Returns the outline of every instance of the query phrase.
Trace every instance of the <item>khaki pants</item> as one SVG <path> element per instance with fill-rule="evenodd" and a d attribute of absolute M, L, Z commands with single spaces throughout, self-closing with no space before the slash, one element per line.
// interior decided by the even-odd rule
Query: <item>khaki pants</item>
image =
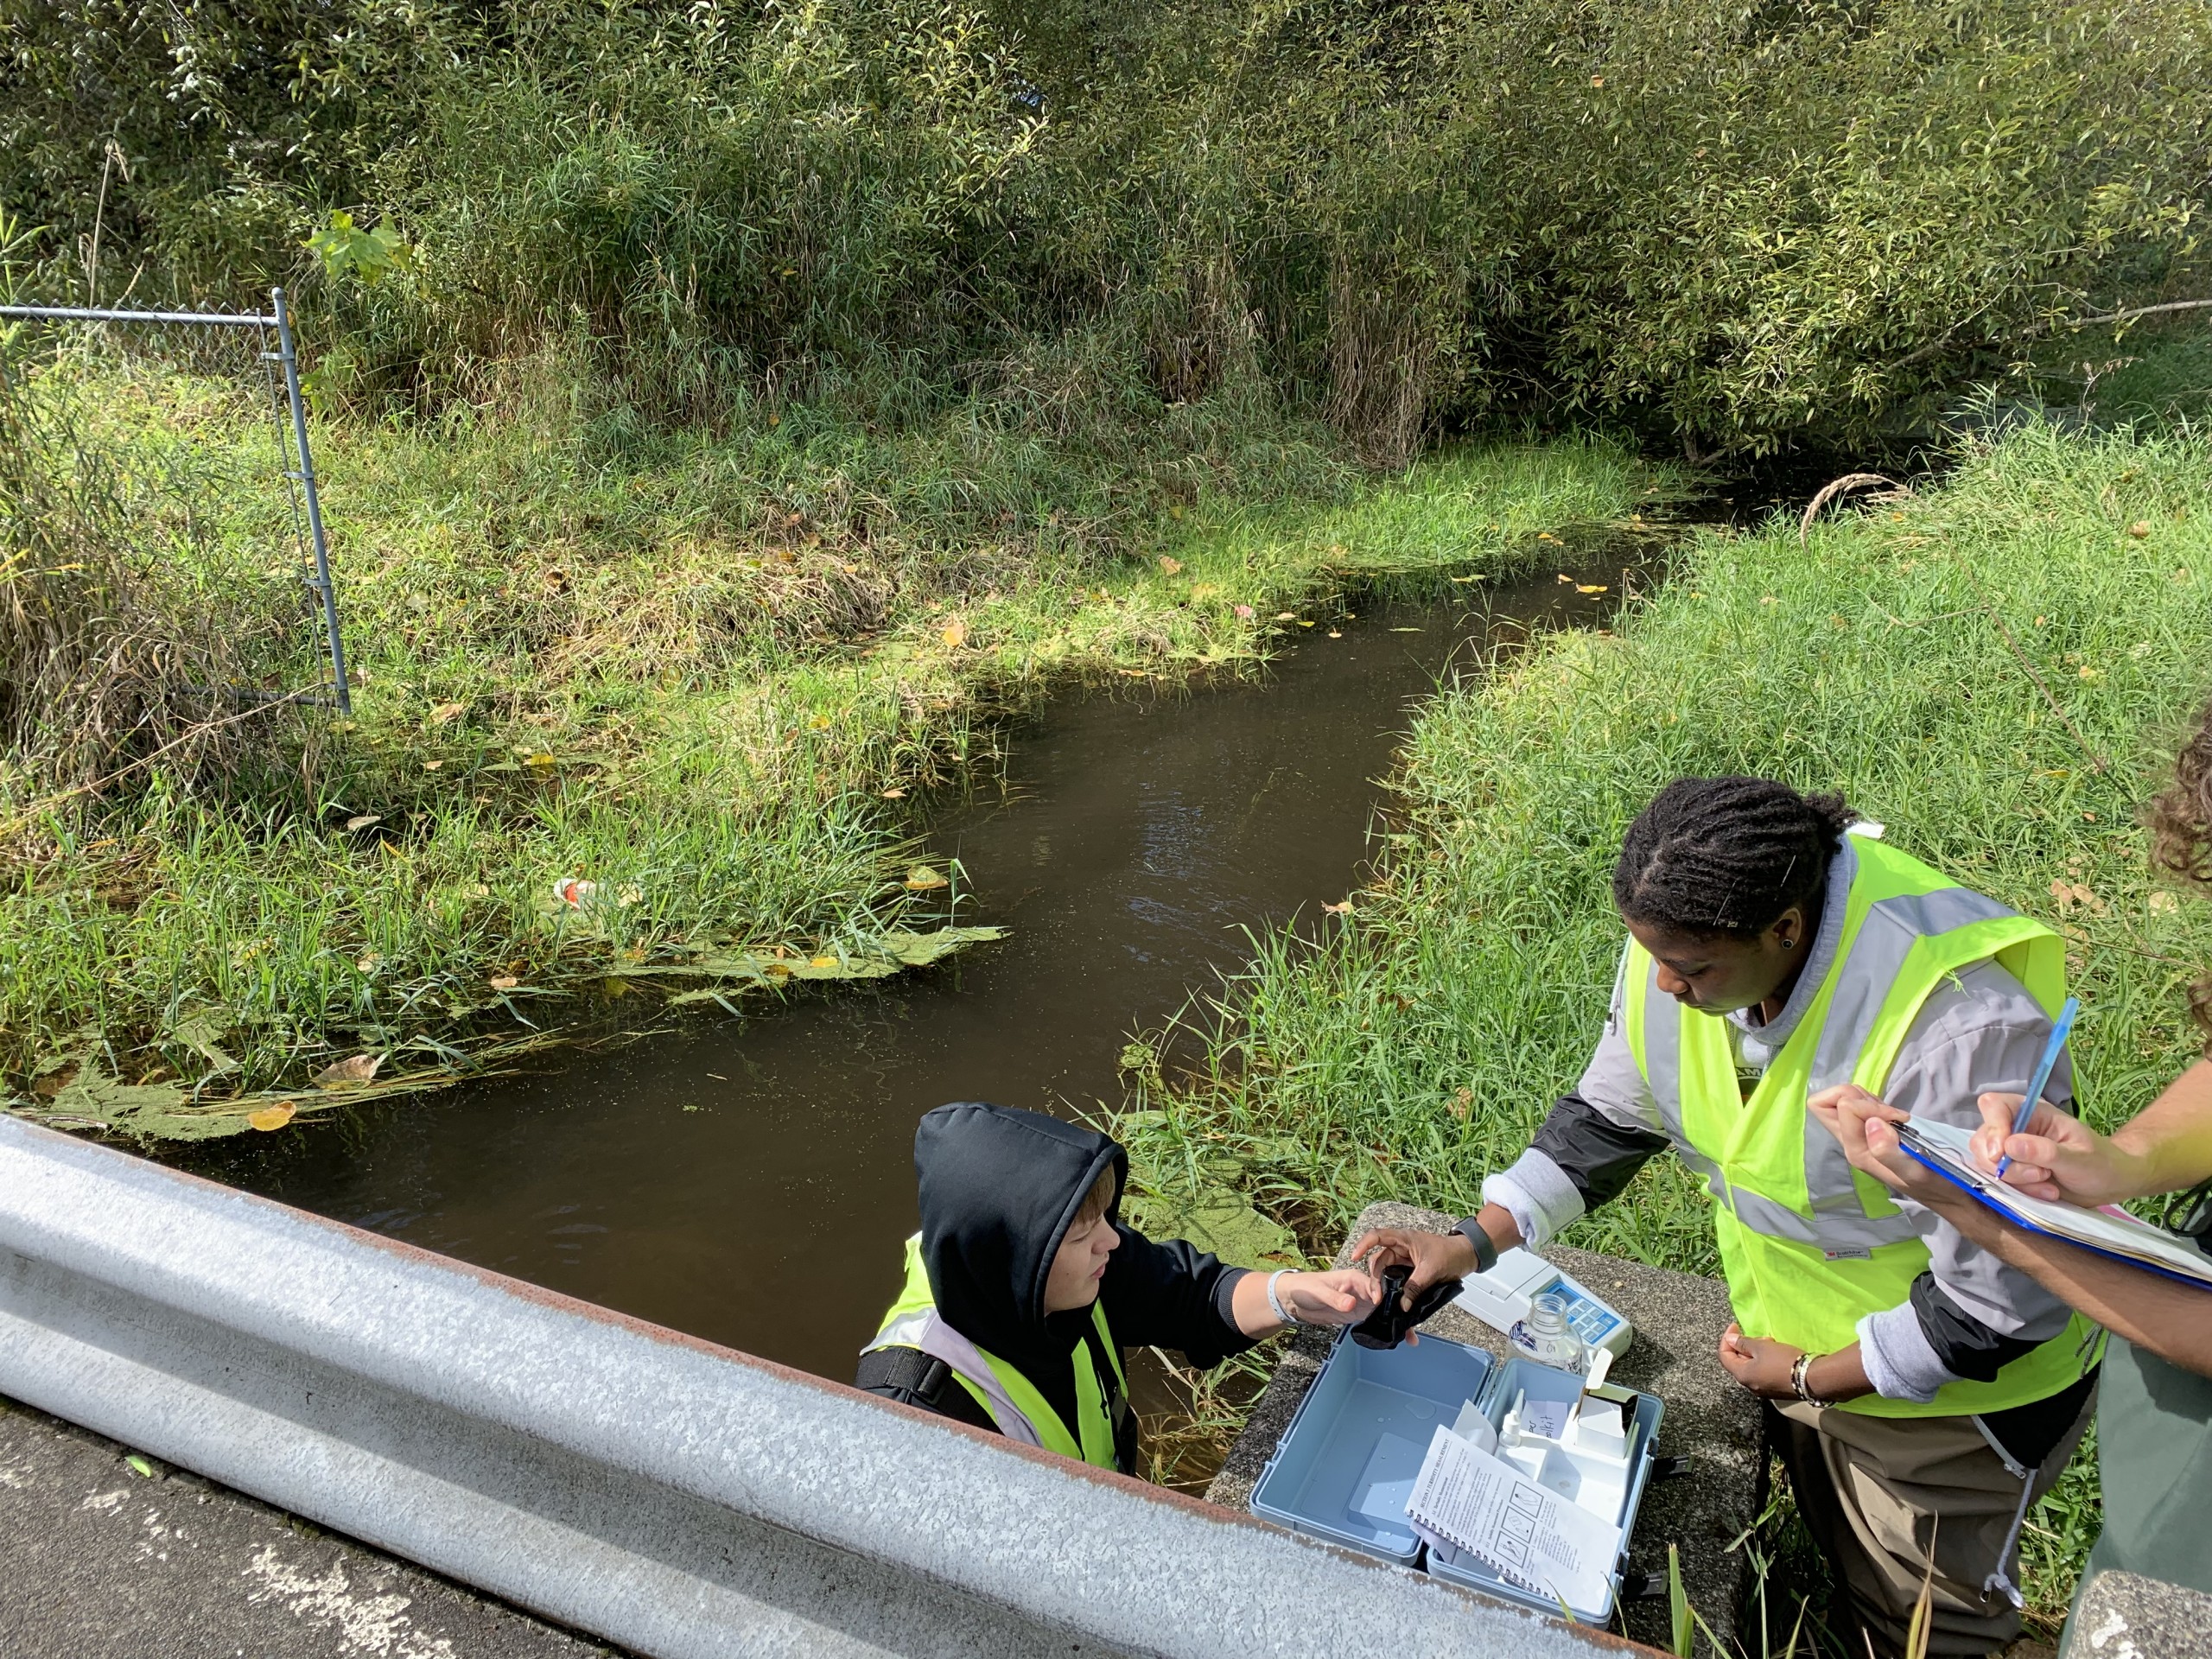
<path fill-rule="evenodd" d="M 2021 1632 L 2019 1613 L 2000 1585 L 2018 1583 L 2019 1531 L 2027 1507 L 2050 1489 L 2065 1467 L 2094 1408 L 2092 1392 L 2069 1432 L 2025 1482 L 1992 1446 L 1971 1417 L 1884 1418 L 1796 1402 L 1770 1402 L 1770 1431 L 1791 1478 L 1800 1514 L 1838 1578 L 1839 1632 L 1854 1659 L 1871 1648 L 1875 1659 L 1903 1656 L 1911 1614 L 1933 1561 L 1933 1628 L 1929 1655 L 1977 1656 L 1999 1651 Z"/>

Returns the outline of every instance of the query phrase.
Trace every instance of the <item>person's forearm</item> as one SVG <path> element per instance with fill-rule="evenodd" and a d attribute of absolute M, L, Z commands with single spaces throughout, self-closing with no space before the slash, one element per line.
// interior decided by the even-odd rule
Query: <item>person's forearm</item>
<path fill-rule="evenodd" d="M 2111 1136 L 2114 1147 L 2133 1160 L 2133 1191 L 2127 1196 L 2142 1196 L 2189 1189 L 2212 1177 L 2212 1060 L 2200 1060 L 2178 1077 L 2153 1103 Z"/>
<path fill-rule="evenodd" d="M 1855 1341 L 1847 1347 L 1815 1358 L 1806 1369 L 1807 1390 L 1817 1400 L 1825 1402 L 1837 1402 L 1873 1394 L 1876 1390 L 1865 1369 L 1859 1343 Z"/>
<path fill-rule="evenodd" d="M 2008 1223 L 1987 1207 L 1955 1190 L 1952 1195 L 1935 1195 L 1929 1205 L 1969 1239 L 2032 1278 L 2055 1295 L 2116 1334 L 2180 1367 L 2212 1377 L 2212 1294 Z"/>

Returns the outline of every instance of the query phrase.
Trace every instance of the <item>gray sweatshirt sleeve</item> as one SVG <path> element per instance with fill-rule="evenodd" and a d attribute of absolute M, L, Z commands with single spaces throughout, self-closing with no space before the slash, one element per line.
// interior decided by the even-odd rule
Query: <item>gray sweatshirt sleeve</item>
<path fill-rule="evenodd" d="M 2069 1308 L 2024 1274 L 2009 1267 L 1921 1207 L 1900 1199 L 1901 1207 L 1918 1220 L 1930 1255 L 1929 1267 L 1908 1301 L 1860 1319 L 1858 1328 L 1867 1376 L 1882 1395 L 1926 1402 L 1942 1386 L 1969 1374 L 1993 1375 L 1997 1366 L 2064 1329 Z M 1928 999 L 1903 1044 L 1883 1093 L 1899 1110 L 1969 1128 L 1980 1127 L 1977 1096 L 1986 1092 L 2024 1092 L 2050 1033 L 2050 1020 L 2011 973 L 1986 960 L 1961 971 Z M 2044 1095 L 2056 1105 L 2071 1101 L 2071 1058 L 2063 1053 Z"/>

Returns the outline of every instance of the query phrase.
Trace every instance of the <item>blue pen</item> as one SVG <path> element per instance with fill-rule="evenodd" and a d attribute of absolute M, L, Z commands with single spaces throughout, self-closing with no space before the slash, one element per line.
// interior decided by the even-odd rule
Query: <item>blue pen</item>
<path fill-rule="evenodd" d="M 2061 1009 L 2012 1128 L 2012 1135 L 2024 1133 L 2036 1104 L 2040 1101 L 2056 1060 L 2064 1046 L 2080 1007 L 2077 998 L 2069 997 Z M 1996 1168 L 1996 1175 L 2001 1179 L 2010 1165 L 2009 1155 L 2001 1155 Z"/>

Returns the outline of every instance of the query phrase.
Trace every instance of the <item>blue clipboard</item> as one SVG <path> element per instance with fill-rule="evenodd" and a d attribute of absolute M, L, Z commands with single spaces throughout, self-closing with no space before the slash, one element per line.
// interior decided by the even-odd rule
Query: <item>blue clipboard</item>
<path fill-rule="evenodd" d="M 2212 1292 L 2212 1280 L 2194 1277 L 2041 1225 L 2003 1205 L 1992 1200 L 1982 1188 L 1961 1178 L 1956 1172 L 1913 1146 L 1901 1132 L 1899 1147 L 1922 1166 L 1974 1198 L 1976 1201 L 2009 1223 L 2034 1233 L 2201 1290 Z M 2177 1236 L 2168 1234 L 2177 1243 L 2184 1243 Z"/>

